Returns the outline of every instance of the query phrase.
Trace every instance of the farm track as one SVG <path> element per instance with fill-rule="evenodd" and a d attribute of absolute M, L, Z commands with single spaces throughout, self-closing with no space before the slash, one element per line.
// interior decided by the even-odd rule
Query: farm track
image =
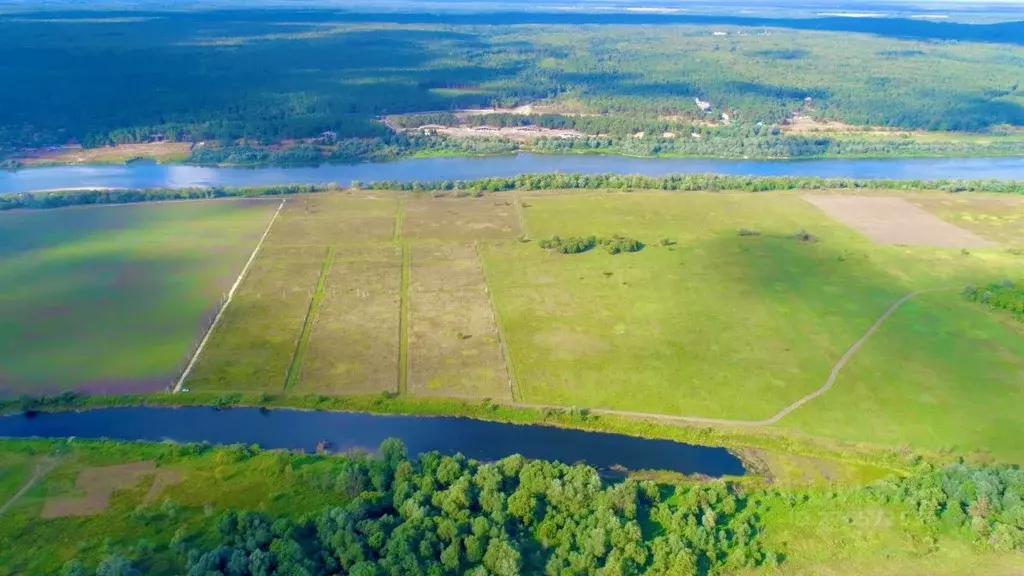
<path fill-rule="evenodd" d="M 282 199 L 281 203 L 268 225 L 245 265 L 229 291 L 226 299 L 203 337 L 173 389 L 174 394 L 180 392 L 183 388 L 185 382 L 193 369 L 210 338 L 231 303 L 236 292 L 247 275 L 248 271 L 255 260 L 262 246 L 286 203 L 288 199 Z"/>
<path fill-rule="evenodd" d="M 6 502 L 0 508 L 0 517 L 12 506 L 40 480 L 61 462 L 60 457 L 54 459 L 45 461 L 38 464 L 32 477 Z"/>
<path fill-rule="evenodd" d="M 918 290 L 908 293 L 893 303 L 857 341 L 852 344 L 838 361 L 834 364 L 826 381 L 820 388 L 802 397 L 770 417 L 762 420 L 735 420 L 671 415 L 598 408 L 587 409 L 593 414 L 618 416 L 692 424 L 698 424 L 751 427 L 769 426 L 777 423 L 783 418 L 810 401 L 823 395 L 833 387 L 841 370 L 880 327 L 907 301 L 923 293 L 953 289 L 947 287 Z M 553 409 L 560 410 L 566 407 L 561 406 L 521 403 L 513 403 L 514 407 L 538 409 Z"/>

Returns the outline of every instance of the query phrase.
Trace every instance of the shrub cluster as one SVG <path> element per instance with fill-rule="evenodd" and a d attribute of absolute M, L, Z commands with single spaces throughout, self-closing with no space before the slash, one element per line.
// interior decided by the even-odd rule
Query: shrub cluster
<path fill-rule="evenodd" d="M 1018 318 L 1024 319 L 1024 290 L 1017 287 L 1010 281 L 990 284 L 982 287 L 966 286 L 962 293 L 966 299 L 986 305 L 994 310 L 998 309 L 1008 311 Z"/>
<path fill-rule="evenodd" d="M 549 239 L 541 240 L 539 244 L 542 249 L 551 250 L 564 254 L 575 254 L 585 252 L 594 248 L 597 244 L 598 240 L 596 236 L 582 237 L 570 237 L 564 239 L 556 235 Z"/>
<path fill-rule="evenodd" d="M 599 245 L 606 248 L 610 254 L 617 254 L 625 252 L 637 252 L 643 249 L 645 245 L 638 240 L 622 236 L 616 234 L 611 237 L 598 237 L 593 235 L 586 237 L 574 237 L 562 238 L 556 235 L 551 238 L 538 242 L 541 248 L 558 252 L 562 254 L 575 254 L 588 251 Z"/>

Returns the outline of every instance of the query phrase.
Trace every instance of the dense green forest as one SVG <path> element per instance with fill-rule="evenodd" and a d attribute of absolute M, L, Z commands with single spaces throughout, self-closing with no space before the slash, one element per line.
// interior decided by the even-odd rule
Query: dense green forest
<path fill-rule="evenodd" d="M 322 574 L 347 574 L 364 576 L 464 574 L 506 576 L 525 574 L 655 575 L 674 576 L 711 575 L 758 567 L 785 566 L 785 552 L 764 548 L 762 535 L 773 528 L 761 519 L 770 507 L 799 508 L 814 498 L 828 500 L 847 513 L 893 505 L 924 526 L 934 547 L 941 538 L 970 538 L 981 550 L 1010 551 L 1024 547 L 1024 470 L 1010 465 L 980 467 L 954 463 L 939 467 L 920 463 L 915 473 L 851 490 L 795 490 L 747 486 L 720 481 L 669 485 L 637 480 L 609 481 L 591 467 L 509 457 L 486 465 L 460 456 L 427 453 L 411 459 L 400 441 L 390 438 L 381 445 L 378 456 L 336 458 L 300 480 L 336 501 L 322 509 L 278 516 L 247 510 L 224 510 L 203 525 L 181 524 L 165 548 L 143 540 L 127 554 L 111 554 L 93 567 L 77 559 L 66 562 L 64 576 L 125 576 L 139 574 L 158 564 L 192 576 L 251 576 Z M 131 521 L 158 526 L 173 524 L 183 512 L 173 500 L 140 507 L 131 512 Z M 236 446 L 216 449 L 218 462 L 244 462 L 258 455 L 259 449 Z M 202 457 L 209 446 L 186 445 L 169 448 L 165 460 Z M 278 453 L 277 465 L 290 469 L 310 457 Z"/>
<path fill-rule="evenodd" d="M 964 148 L 941 143 L 853 140 L 779 135 L 778 127 L 796 112 L 820 120 L 904 129 L 986 131 L 1024 125 L 1024 95 L 1019 91 L 1024 49 L 983 26 L 908 24 L 906 38 L 895 38 L 890 23 L 879 23 L 877 32 L 797 30 L 782 21 L 663 20 L 669 24 L 642 26 L 628 18 L 597 24 L 545 16 L 529 27 L 522 18 L 509 18 L 503 26 L 485 17 L 376 15 L 278 11 L 208 12 L 144 14 L 49 13 L 0 15 L 0 70 L 6 87 L 0 91 L 0 152 L 77 142 L 87 147 L 161 139 L 211 143 L 189 159 L 197 163 L 299 163 L 387 159 L 415 153 L 494 153 L 515 150 L 518 144 L 396 135 L 381 119 L 385 115 L 549 103 L 552 113 L 533 117 L 501 115 L 476 122 L 567 127 L 591 136 L 585 139 L 540 141 L 537 147 L 549 151 L 601 150 L 614 153 L 755 156 L 954 154 Z M 307 145 L 280 151 L 260 146 L 313 137 L 327 142 L 328 148 Z M 1019 142 L 989 149 L 986 153 L 1021 153 Z M 632 139 L 636 131 L 658 136 L 672 130 L 685 137 Z"/>

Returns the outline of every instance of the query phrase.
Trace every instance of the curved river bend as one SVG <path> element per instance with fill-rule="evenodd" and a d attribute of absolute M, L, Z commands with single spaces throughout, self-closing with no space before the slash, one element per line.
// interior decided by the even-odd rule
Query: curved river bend
<path fill-rule="evenodd" d="M 406 159 L 394 162 L 281 168 L 277 167 L 245 168 L 162 165 L 146 162 L 106 166 L 67 166 L 0 172 L 0 194 L 70 188 L 178 188 L 220 186 L 224 187 L 334 182 L 347 186 L 354 180 L 365 182 L 388 180 L 408 181 L 459 180 L 552 172 L 594 174 L 612 173 L 656 176 L 678 173 L 714 173 L 759 176 L 794 176 L 881 179 L 1024 179 L 1024 157 L 974 158 L 899 158 L 876 160 L 838 159 L 790 160 L 718 160 L 569 155 L 524 154 L 477 158 L 438 158 Z"/>
<path fill-rule="evenodd" d="M 128 407 L 82 411 L 0 417 L 0 437 L 15 438 L 50 437 L 108 438 L 120 440 L 198 442 L 217 444 L 256 444 L 268 449 L 303 449 L 312 451 L 319 442 L 327 441 L 332 451 L 374 450 L 388 437 L 401 438 L 412 455 L 435 450 L 449 455 L 457 452 L 481 461 L 493 461 L 515 453 L 534 459 L 556 460 L 568 463 L 583 462 L 600 470 L 621 466 L 629 470 L 654 469 L 709 476 L 742 475 L 745 471 L 739 459 L 723 448 L 697 446 L 665 440 L 653 440 L 622 435 L 533 425 L 517 425 L 451 417 L 424 417 L 248 408 L 217 409 L 202 407 L 167 408 Z"/>

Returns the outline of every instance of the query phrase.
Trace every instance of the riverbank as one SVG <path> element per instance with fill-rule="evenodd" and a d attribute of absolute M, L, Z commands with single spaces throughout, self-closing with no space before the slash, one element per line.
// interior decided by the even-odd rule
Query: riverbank
<path fill-rule="evenodd" d="M 341 396 L 246 394 L 241 393 L 227 394 L 189 392 L 177 394 L 162 393 L 149 395 L 87 396 L 72 394 L 36 399 L 25 398 L 0 401 L 0 414 L 37 411 L 54 412 L 137 406 L 169 407 L 208 406 L 223 409 L 235 407 L 278 408 L 317 411 L 355 412 L 412 416 L 452 416 L 520 425 L 537 425 L 589 431 L 613 433 L 645 438 L 670 440 L 703 446 L 719 446 L 729 448 L 753 469 L 775 468 L 770 473 L 780 474 L 791 462 L 770 462 L 788 455 L 823 459 L 853 466 L 905 473 L 920 458 L 938 462 L 948 459 L 946 455 L 827 440 L 773 429 L 724 426 L 697 426 L 646 419 L 592 413 L 584 408 L 539 408 L 508 403 L 419 398 L 394 395 Z M 765 461 L 763 452 L 772 452 Z"/>

